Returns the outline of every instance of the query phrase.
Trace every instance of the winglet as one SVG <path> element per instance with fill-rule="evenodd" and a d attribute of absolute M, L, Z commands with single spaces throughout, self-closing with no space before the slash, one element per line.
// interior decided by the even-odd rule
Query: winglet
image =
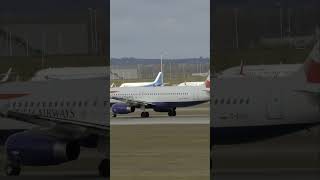
<path fill-rule="evenodd" d="M 9 78 L 12 71 L 12 68 L 10 68 L 3 78 L 2 77 L 1 83 L 3 83 L 7 82 Z"/>

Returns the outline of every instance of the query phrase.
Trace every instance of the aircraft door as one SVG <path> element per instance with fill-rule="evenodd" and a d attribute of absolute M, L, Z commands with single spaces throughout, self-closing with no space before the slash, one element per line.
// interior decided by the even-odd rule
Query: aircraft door
<path fill-rule="evenodd" d="M 196 87 L 194 91 L 193 94 L 194 92 L 193 96 L 193 100 L 198 100 L 199 98 L 199 89 L 197 88 Z"/>
<path fill-rule="evenodd" d="M 283 110 L 282 106 L 281 91 L 278 89 L 271 89 L 268 94 L 269 96 L 267 102 L 267 118 L 270 119 L 282 119 L 283 117 Z"/>

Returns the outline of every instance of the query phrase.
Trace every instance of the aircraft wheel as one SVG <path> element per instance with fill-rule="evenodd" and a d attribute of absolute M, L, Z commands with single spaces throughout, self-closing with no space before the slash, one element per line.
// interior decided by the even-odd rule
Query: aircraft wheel
<path fill-rule="evenodd" d="M 145 112 L 145 117 L 149 117 L 149 112 Z"/>
<path fill-rule="evenodd" d="M 112 117 L 117 117 L 117 114 L 113 114 Z"/>
<path fill-rule="evenodd" d="M 11 164 L 7 164 L 6 166 L 5 164 L 5 172 L 7 176 L 19 176 L 21 171 L 21 167 L 19 166 L 15 166 Z"/>
<path fill-rule="evenodd" d="M 172 112 L 172 116 L 176 116 L 176 111 L 174 109 Z"/>
<path fill-rule="evenodd" d="M 172 111 L 169 111 L 168 113 L 168 117 L 169 115 L 171 118 L 172 114 Z"/>
<path fill-rule="evenodd" d="M 98 168 L 99 170 L 99 175 L 102 177 L 110 177 L 110 161 L 107 159 L 103 159 L 100 164 Z"/>

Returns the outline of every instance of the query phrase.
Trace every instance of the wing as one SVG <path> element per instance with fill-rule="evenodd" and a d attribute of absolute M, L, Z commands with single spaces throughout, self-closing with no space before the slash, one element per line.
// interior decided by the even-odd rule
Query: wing
<path fill-rule="evenodd" d="M 109 125 L 105 125 L 88 122 L 81 121 L 77 121 L 68 119 L 53 118 L 37 115 L 33 115 L 25 113 L 18 112 L 12 111 L 7 111 L 5 116 L 16 120 L 25 122 L 37 125 L 49 129 L 49 131 L 53 132 L 54 131 L 59 131 L 59 133 L 68 134 L 76 136 L 84 136 L 88 134 L 93 134 L 101 136 L 109 136 L 110 127 Z"/>
<path fill-rule="evenodd" d="M 117 100 L 132 106 L 153 106 L 153 104 L 145 101 L 135 100 L 135 99 L 131 97 L 125 97 L 127 98 L 122 97 L 112 96 L 109 98 L 116 100 Z"/>

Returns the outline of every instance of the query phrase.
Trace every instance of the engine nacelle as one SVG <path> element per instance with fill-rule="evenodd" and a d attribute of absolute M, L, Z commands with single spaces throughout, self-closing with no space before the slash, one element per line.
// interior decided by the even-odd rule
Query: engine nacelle
<path fill-rule="evenodd" d="M 79 143 L 75 142 L 67 142 L 56 139 L 56 138 L 39 134 L 35 134 L 26 132 L 21 132 L 23 133 L 18 133 L 11 136 L 7 139 L 6 144 L 6 151 L 8 160 L 9 160 L 21 163 L 22 165 L 37 166 L 42 166 L 55 165 L 78 159 L 80 152 L 80 147 Z"/>
<path fill-rule="evenodd" d="M 118 114 L 126 114 L 131 113 L 135 111 L 135 107 L 131 107 L 126 104 L 122 103 L 118 103 L 114 104 L 111 108 L 113 113 Z"/>

